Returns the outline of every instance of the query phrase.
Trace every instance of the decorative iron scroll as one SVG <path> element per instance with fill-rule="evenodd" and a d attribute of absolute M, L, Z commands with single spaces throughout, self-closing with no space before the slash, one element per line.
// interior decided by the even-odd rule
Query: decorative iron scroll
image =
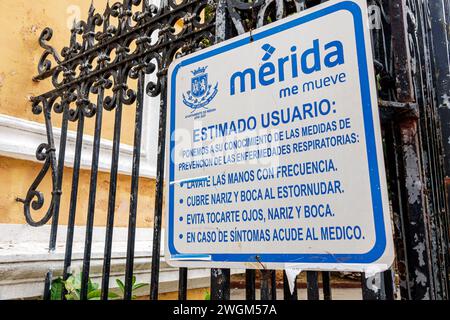
<path fill-rule="evenodd" d="M 38 146 L 36 153 L 36 160 L 45 162 L 37 177 L 30 187 L 28 191 L 25 199 L 17 199 L 17 201 L 24 203 L 24 213 L 26 221 L 30 226 L 37 227 L 45 225 L 53 216 L 54 202 L 55 196 L 60 195 L 61 191 L 56 188 L 56 159 L 55 154 L 56 150 L 53 141 L 53 133 L 50 120 L 51 116 L 51 111 L 48 106 L 49 102 L 45 99 L 37 98 L 33 101 L 33 105 L 32 109 L 34 114 L 40 114 L 44 111 L 48 142 Z M 52 185 L 53 187 L 50 205 L 42 219 L 36 220 L 32 217 L 31 210 L 32 209 L 36 211 L 44 207 L 44 196 L 42 192 L 38 191 L 38 187 L 43 180 L 50 169 L 52 174 Z M 55 104 L 55 109 L 59 108 L 59 104 Z"/>
<path fill-rule="evenodd" d="M 32 99 L 34 114 L 38 115 L 45 111 L 48 140 L 47 144 L 39 146 L 36 160 L 45 161 L 41 171 L 31 186 L 25 199 L 17 199 L 24 203 L 24 211 L 27 222 L 33 226 L 42 226 L 50 220 L 53 214 L 53 196 L 58 193 L 55 176 L 53 180 L 52 200 L 45 216 L 38 221 L 33 220 L 31 211 L 41 209 L 44 204 L 44 194 L 38 191 L 39 185 L 50 168 L 56 174 L 56 151 L 54 144 L 51 116 L 52 110 L 56 113 L 63 113 L 67 111 L 69 121 L 75 122 L 79 120 L 81 114 L 88 119 L 96 115 L 98 101 L 96 97 L 99 88 L 112 89 L 112 94 L 104 96 L 101 102 L 105 110 L 113 111 L 119 102 L 125 105 L 132 105 L 136 102 L 137 93 L 135 89 L 128 86 L 128 79 L 137 79 L 139 72 L 157 75 L 156 80 L 148 83 L 146 89 L 148 95 L 155 97 L 160 94 L 162 87 L 161 80 L 172 60 L 187 53 L 202 49 L 214 42 L 214 33 L 215 3 L 207 0 L 166 0 L 158 7 L 145 0 L 124 0 L 107 6 L 103 14 L 96 13 L 92 3 L 86 21 L 74 22 L 71 33 L 69 46 L 63 48 L 60 54 L 49 43 L 53 35 L 52 29 L 47 28 L 42 31 L 39 40 L 41 47 L 45 50 L 38 64 L 38 75 L 34 77 L 35 82 L 50 78 L 54 89 Z"/>

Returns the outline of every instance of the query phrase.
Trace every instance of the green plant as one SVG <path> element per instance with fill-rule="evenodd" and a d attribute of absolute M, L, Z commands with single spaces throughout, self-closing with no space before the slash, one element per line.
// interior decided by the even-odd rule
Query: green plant
<path fill-rule="evenodd" d="M 64 296 L 66 300 L 80 300 L 81 294 L 81 273 L 76 275 L 70 275 L 66 281 L 65 281 L 60 277 L 56 279 L 52 282 L 51 291 L 51 300 L 62 300 L 63 291 L 66 291 Z M 98 284 L 94 283 L 89 278 L 88 283 L 88 291 L 87 300 L 100 300 L 101 296 L 101 291 Z M 108 298 L 112 300 L 119 299 L 120 297 L 119 295 L 113 292 L 108 293 Z"/>
<path fill-rule="evenodd" d="M 52 282 L 51 291 L 51 300 L 62 300 L 63 294 L 66 300 L 80 300 L 81 294 L 81 273 L 76 275 L 70 275 L 66 281 L 65 281 L 60 277 L 56 279 Z M 99 285 L 93 282 L 89 278 L 88 283 L 88 291 L 87 300 L 101 300 L 101 290 L 99 289 Z M 125 287 L 122 281 L 116 278 L 116 282 L 119 288 L 122 293 L 122 296 L 116 293 L 112 292 L 108 292 L 108 300 L 116 300 L 124 298 Z M 135 291 L 145 286 L 147 284 L 141 283 L 136 284 L 136 279 L 135 275 L 132 279 L 132 299 L 136 299 Z"/>
<path fill-rule="evenodd" d="M 50 299 L 53 300 L 61 300 L 63 293 L 64 286 L 64 282 L 61 277 L 59 277 L 52 282 L 51 287 L 51 292 Z"/>
<path fill-rule="evenodd" d="M 81 300 L 81 273 L 76 275 L 70 275 L 65 282 L 61 277 L 59 277 L 53 281 L 50 293 L 50 300 L 62 300 L 62 295 L 67 300 Z M 102 292 L 99 288 L 98 284 L 93 282 L 90 278 L 88 281 L 88 291 L 87 300 L 100 300 Z M 119 299 L 120 297 L 119 295 L 113 292 L 108 293 L 108 298 L 112 300 Z"/>
<path fill-rule="evenodd" d="M 65 289 L 67 293 L 64 297 L 68 300 L 80 300 L 81 284 L 81 274 L 79 274 L 74 276 L 70 276 L 65 282 Z M 101 291 L 98 284 L 92 282 L 91 279 L 88 279 L 88 289 L 87 300 L 100 300 L 101 296 Z M 109 293 L 108 297 L 111 299 L 116 299 L 120 297 L 117 294 L 113 293 Z"/>
<path fill-rule="evenodd" d="M 137 277 L 133 276 L 132 281 L 132 298 L 133 300 L 137 298 L 137 296 L 133 293 L 138 289 L 143 287 L 147 285 L 143 283 L 136 284 L 136 278 Z M 121 291 L 123 296 L 124 296 L 125 292 L 125 286 L 123 282 L 121 280 L 117 279 L 116 278 L 116 282 L 118 286 Z"/>

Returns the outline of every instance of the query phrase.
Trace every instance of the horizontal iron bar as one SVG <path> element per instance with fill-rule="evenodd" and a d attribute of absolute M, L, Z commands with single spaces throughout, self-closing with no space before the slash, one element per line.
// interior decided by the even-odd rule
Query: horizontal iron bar
<path fill-rule="evenodd" d="M 405 103 L 393 101 L 388 101 L 379 99 L 378 104 L 380 108 L 382 118 L 387 119 L 391 119 L 396 116 L 400 114 L 403 116 L 407 115 L 407 116 L 418 119 L 419 117 L 419 107 L 417 103 Z"/>
<path fill-rule="evenodd" d="M 51 97 L 59 93 L 64 91 L 64 89 L 69 88 L 76 84 L 84 81 L 88 79 L 94 78 L 104 74 L 111 70 L 135 60 L 139 59 L 143 56 L 156 52 L 160 49 L 171 44 L 181 42 L 186 38 L 191 37 L 191 36 L 205 31 L 214 27 L 213 24 L 206 27 L 192 32 L 182 36 L 177 39 L 168 41 L 164 43 L 158 45 L 154 47 L 152 51 L 148 51 L 133 55 L 126 58 L 113 64 L 101 69 L 92 71 L 90 74 L 84 75 L 74 80 L 52 90 L 38 96 L 30 98 L 32 101 L 36 101 L 42 98 L 46 99 Z"/>

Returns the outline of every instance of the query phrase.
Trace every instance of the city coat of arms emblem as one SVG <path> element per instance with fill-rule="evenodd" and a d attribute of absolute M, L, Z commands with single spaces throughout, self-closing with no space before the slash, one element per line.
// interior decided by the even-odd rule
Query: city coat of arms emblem
<path fill-rule="evenodd" d="M 191 90 L 184 94 L 183 95 L 183 103 L 187 106 L 195 111 L 199 109 L 206 108 L 209 103 L 215 98 L 218 92 L 218 82 L 214 87 L 209 84 L 209 80 L 208 73 L 206 73 L 207 67 L 202 67 L 190 72 L 194 75 L 191 80 Z"/>

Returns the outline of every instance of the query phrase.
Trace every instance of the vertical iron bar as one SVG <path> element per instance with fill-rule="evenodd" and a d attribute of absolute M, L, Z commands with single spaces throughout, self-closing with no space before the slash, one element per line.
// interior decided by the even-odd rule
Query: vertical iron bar
<path fill-rule="evenodd" d="M 187 299 L 187 291 L 188 273 L 188 269 L 186 268 L 180 268 L 179 271 L 179 288 L 178 299 L 181 301 L 186 301 Z"/>
<path fill-rule="evenodd" d="M 165 74 L 161 79 L 161 85 L 162 87 L 160 105 L 159 135 L 158 142 L 158 153 L 157 168 L 156 187 L 155 204 L 154 227 L 153 241 L 152 260 L 151 280 L 150 291 L 150 300 L 158 300 L 159 284 L 160 252 L 161 248 L 161 239 L 162 217 L 164 190 L 165 157 L 166 131 L 166 127 L 167 93 L 167 78 Z"/>
<path fill-rule="evenodd" d="M 251 269 L 247 269 L 246 272 L 246 300 L 252 301 L 256 300 L 256 290 L 255 286 L 256 282 L 256 270 Z"/>
<path fill-rule="evenodd" d="M 53 188 L 52 193 L 56 193 L 52 199 L 52 207 L 54 204 L 55 198 L 59 197 L 59 192 L 57 178 L 56 160 L 54 139 L 51 118 L 52 105 L 50 105 L 47 100 L 44 104 L 45 126 L 46 126 L 47 140 L 49 146 L 49 150 L 50 166 L 52 181 Z M 48 270 L 46 277 L 46 285 L 48 281 L 48 287 L 49 288 L 45 287 L 44 297 L 50 299 L 50 293 L 52 281 L 53 274 L 52 270 Z M 53 233 L 51 233 L 50 238 L 50 243 L 49 252 L 53 252 L 55 248 L 52 244 Z M 54 188 L 57 188 L 56 191 Z M 54 211 L 51 212 L 54 213 Z"/>
<path fill-rule="evenodd" d="M 95 130 L 93 148 L 91 168 L 90 189 L 89 194 L 87 218 L 84 254 L 81 284 L 81 293 L 80 291 L 81 300 L 87 300 L 88 296 L 88 289 L 91 257 L 93 233 L 95 213 L 97 188 L 99 158 L 101 137 L 102 129 L 103 109 L 104 89 L 102 85 L 97 88 L 98 92 L 96 114 Z"/>
<path fill-rule="evenodd" d="M 232 31 L 233 25 L 232 20 L 228 13 L 228 9 L 227 8 L 228 4 L 227 0 L 218 0 L 216 9 L 215 32 L 215 44 L 217 44 L 228 39 L 232 38 Z M 230 281 L 229 278 L 226 282 L 222 279 L 214 279 L 215 275 L 231 274 L 228 269 L 228 271 L 224 269 L 222 270 L 216 269 L 218 270 L 211 270 L 211 283 L 217 282 L 218 283 L 226 283 Z M 220 288 L 216 285 L 211 285 L 211 295 L 215 294 L 220 295 L 220 293 L 213 293 L 213 288 L 217 288 L 219 290 L 226 290 L 226 288 Z"/>
<path fill-rule="evenodd" d="M 434 163 L 433 150 L 435 145 L 433 140 L 434 136 L 430 129 L 431 125 L 430 120 L 433 119 L 433 109 L 435 105 L 434 92 L 434 87 L 431 74 L 434 61 L 431 60 L 431 53 L 432 43 L 429 36 L 430 32 L 431 17 L 429 16 L 430 8 L 427 1 L 423 1 L 418 4 L 416 8 L 417 23 L 416 24 L 418 28 L 417 37 L 418 44 L 416 49 L 420 58 L 418 59 L 422 66 L 419 73 L 420 77 L 417 81 L 420 85 L 418 88 L 418 102 L 420 107 L 420 131 L 419 135 L 421 144 L 420 154 L 423 173 L 424 192 L 423 196 L 425 208 L 424 220 L 425 224 L 425 236 L 429 245 L 427 255 L 429 255 L 431 299 L 440 299 L 442 296 L 442 284 L 440 280 L 440 275 L 443 262 L 439 260 L 438 253 L 440 250 L 440 244 L 438 239 L 437 228 L 439 223 L 437 219 L 438 203 L 436 189 L 436 172 L 434 169 Z M 440 1 L 432 1 L 437 3 Z"/>
<path fill-rule="evenodd" d="M 271 270 L 267 270 L 263 269 L 265 270 L 261 270 L 261 289 L 260 287 L 261 293 L 261 300 L 266 301 L 272 300 L 273 298 L 272 274 L 273 274 Z"/>
<path fill-rule="evenodd" d="M 450 137 L 449 123 L 450 115 L 449 109 L 450 105 L 448 98 L 450 90 L 450 65 L 448 21 L 449 17 L 448 5 L 448 1 L 438 0 L 440 1 L 427 1 L 429 8 L 431 24 L 431 32 L 434 52 L 432 61 L 434 69 L 433 75 L 434 79 L 433 85 L 435 89 L 437 102 L 437 113 L 433 110 L 433 115 L 432 122 L 435 126 L 433 132 L 437 134 L 441 143 L 433 144 L 439 149 L 431 160 L 435 163 L 439 176 L 439 180 L 434 183 L 438 187 L 440 204 L 436 216 L 441 225 L 439 236 L 440 240 L 439 265 L 443 299 L 448 299 L 450 292 L 450 280 L 449 276 L 450 272 L 448 247 L 449 243 L 448 238 L 448 230 L 449 226 L 446 217 L 446 208 L 450 207 L 448 197 L 450 186 L 450 148 L 449 144 L 444 142 L 449 141 Z M 445 188 L 439 188 L 444 182 Z M 443 154 L 442 159 L 439 154 Z"/>
<path fill-rule="evenodd" d="M 408 282 L 408 267 L 405 238 L 405 218 L 406 214 L 403 207 L 402 198 L 401 175 L 399 142 L 396 125 L 394 121 L 390 121 L 386 126 L 385 135 L 385 144 L 387 148 L 386 155 L 387 155 L 386 164 L 388 164 L 388 168 L 387 172 L 390 186 L 390 198 L 392 202 L 393 217 L 394 239 L 396 258 L 397 273 L 399 277 L 400 287 L 400 295 L 403 300 L 411 300 L 411 294 Z"/>
<path fill-rule="evenodd" d="M 394 272 L 391 270 L 393 269 L 390 269 L 384 272 L 384 281 L 385 295 L 385 299 L 388 300 L 395 300 L 395 293 Z"/>
<path fill-rule="evenodd" d="M 392 40 L 395 70 L 397 83 L 396 84 L 396 90 L 397 98 L 402 102 L 413 102 L 414 99 L 411 59 L 411 55 L 409 41 L 407 16 L 408 8 L 406 4 L 407 0 L 391 0 L 389 3 L 389 9 L 391 14 L 390 19 L 392 34 Z"/>
<path fill-rule="evenodd" d="M 226 300 L 230 300 L 230 269 L 211 269 L 211 300 L 216 301 Z"/>
<path fill-rule="evenodd" d="M 319 293 L 318 272 L 312 271 L 307 271 L 307 299 L 310 300 L 319 300 L 320 298 Z"/>
<path fill-rule="evenodd" d="M 284 294 L 284 300 L 298 300 L 298 295 L 297 278 L 295 279 L 294 284 L 294 290 L 295 291 L 291 292 L 287 277 L 286 272 L 283 272 L 283 276 Z"/>
<path fill-rule="evenodd" d="M 329 272 L 323 272 L 321 273 L 322 277 L 322 282 L 323 290 L 324 300 L 332 300 L 331 281 L 331 273 Z"/>
<path fill-rule="evenodd" d="M 57 232 L 59 220 L 60 203 L 62 192 L 63 175 L 64 171 L 65 156 L 67 136 L 68 124 L 68 108 L 65 106 L 63 106 L 63 115 L 61 128 L 60 145 L 58 163 L 58 171 L 57 190 L 57 194 L 55 200 L 52 222 L 51 231 L 50 242 L 49 246 L 50 250 L 54 250 L 56 246 L 57 236 Z M 64 293 L 64 289 L 61 294 L 63 299 Z"/>
<path fill-rule="evenodd" d="M 65 256 L 63 274 L 63 280 L 67 280 L 71 271 L 73 241 L 74 235 L 75 222 L 77 206 L 78 191 L 82 149 L 83 142 L 84 126 L 84 116 L 81 112 L 78 120 L 77 131 L 77 135 L 75 149 L 75 154 L 74 161 L 72 178 L 71 195 L 69 209 L 69 214 L 67 230 Z"/>
<path fill-rule="evenodd" d="M 66 145 L 68 125 L 68 110 L 64 105 L 63 109 L 63 113 L 61 129 L 60 143 L 58 161 L 57 165 L 58 167 L 56 191 L 54 202 L 53 215 L 52 220 L 50 241 L 49 245 L 50 251 L 54 250 L 56 246 L 57 236 L 57 232 L 59 220 L 60 203 L 62 192 L 62 188 L 64 169 L 65 159 Z"/>
<path fill-rule="evenodd" d="M 117 94 L 117 98 L 115 110 L 115 118 L 113 142 L 110 176 L 110 180 L 108 202 L 108 211 L 106 231 L 105 240 L 104 261 L 102 275 L 102 300 L 108 300 L 111 261 L 112 251 L 112 246 L 114 230 L 115 209 L 116 203 L 117 182 L 118 174 L 118 166 L 120 150 L 121 131 L 122 121 L 122 91 L 120 88 Z M 119 76 L 119 84 L 122 80 Z"/>
<path fill-rule="evenodd" d="M 46 275 L 44 287 L 44 291 L 43 300 L 47 301 L 51 299 L 51 288 L 52 284 L 53 272 L 52 271 L 48 271 Z"/>
<path fill-rule="evenodd" d="M 125 285 L 124 300 L 131 300 L 132 296 L 134 257 L 136 230 L 136 222 L 138 201 L 139 183 L 139 176 L 141 152 L 142 130 L 144 107 L 144 97 L 145 91 L 144 87 L 145 83 L 145 75 L 142 69 L 139 73 L 136 109 L 135 130 L 134 143 L 133 162 L 131 188 L 130 203 L 130 210 L 128 228 L 128 239 L 126 264 Z"/>
<path fill-rule="evenodd" d="M 271 284 L 272 290 L 271 288 L 272 294 L 272 300 L 276 300 L 277 298 L 277 283 L 276 274 L 276 270 L 271 270 Z"/>

